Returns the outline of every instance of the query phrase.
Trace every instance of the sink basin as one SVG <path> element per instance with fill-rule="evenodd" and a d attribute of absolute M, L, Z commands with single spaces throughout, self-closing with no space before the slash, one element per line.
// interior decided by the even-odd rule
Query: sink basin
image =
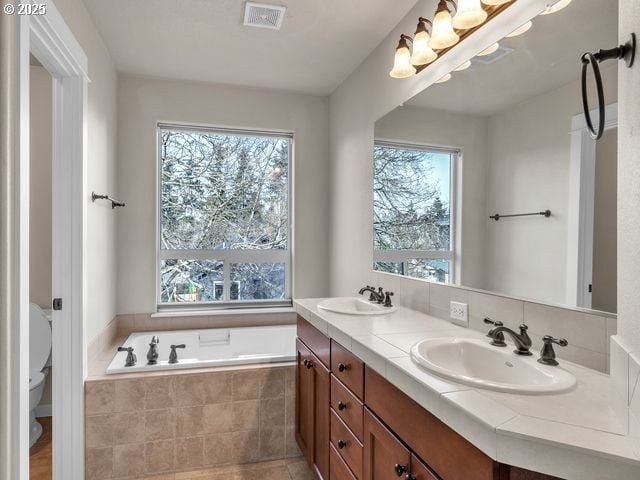
<path fill-rule="evenodd" d="M 336 313 L 352 315 L 363 315 L 368 316 L 385 315 L 396 311 L 396 306 L 386 307 L 382 305 L 370 302 L 361 298 L 355 297 L 348 297 L 344 298 L 332 298 L 321 301 L 318 305 L 318 308 L 328 311 Z"/>
<path fill-rule="evenodd" d="M 450 380 L 479 388 L 518 394 L 540 395 L 565 392 L 573 389 L 576 383 L 575 377 L 568 371 L 556 366 L 548 366 L 537 363 L 536 356 L 525 357 L 514 354 L 512 348 L 501 348 L 492 346 L 484 340 L 459 338 L 436 338 L 419 342 L 412 347 L 410 352 L 413 362 L 440 376 Z"/>

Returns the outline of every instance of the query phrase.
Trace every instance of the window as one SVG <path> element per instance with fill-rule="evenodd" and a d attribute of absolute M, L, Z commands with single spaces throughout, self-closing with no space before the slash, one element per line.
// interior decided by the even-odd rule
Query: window
<path fill-rule="evenodd" d="M 376 141 L 374 148 L 374 270 L 449 283 L 453 282 L 454 266 L 454 220 L 452 216 L 453 209 L 455 169 L 459 151 Z"/>
<path fill-rule="evenodd" d="M 288 134 L 158 125 L 159 187 L 158 303 L 160 308 L 190 304 L 217 306 L 258 306 L 290 304 L 290 179 L 289 171 L 291 163 L 293 136 Z"/>

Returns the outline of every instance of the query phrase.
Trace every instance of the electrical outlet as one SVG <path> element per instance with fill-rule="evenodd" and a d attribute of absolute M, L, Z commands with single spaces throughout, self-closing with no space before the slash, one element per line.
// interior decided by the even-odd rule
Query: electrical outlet
<path fill-rule="evenodd" d="M 455 323 L 464 327 L 468 327 L 468 304 L 464 303 L 452 301 L 450 303 L 450 319 Z"/>

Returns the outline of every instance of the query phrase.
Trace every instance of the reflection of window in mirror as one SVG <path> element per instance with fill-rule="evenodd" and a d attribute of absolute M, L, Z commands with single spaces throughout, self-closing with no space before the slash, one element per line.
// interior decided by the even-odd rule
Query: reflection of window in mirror
<path fill-rule="evenodd" d="M 459 154 L 457 150 L 418 145 L 413 145 L 376 141 L 374 148 L 374 270 L 410 276 L 446 283 L 453 283 L 454 275 L 455 193 L 455 169 Z"/>

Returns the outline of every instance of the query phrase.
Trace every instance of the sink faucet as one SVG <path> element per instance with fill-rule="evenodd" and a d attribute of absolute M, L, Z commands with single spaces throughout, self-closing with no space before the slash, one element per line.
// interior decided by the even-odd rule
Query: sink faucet
<path fill-rule="evenodd" d="M 384 303 L 385 299 L 385 295 L 384 295 L 382 287 L 380 287 L 378 293 L 375 288 L 368 285 L 359 290 L 359 294 L 362 295 L 366 292 L 370 292 L 370 300 L 375 301 L 380 304 Z"/>
<path fill-rule="evenodd" d="M 492 345 L 503 346 L 504 340 L 500 343 L 499 336 L 500 334 L 505 333 L 509 334 L 517 348 L 513 351 L 519 355 L 532 355 L 530 349 L 532 345 L 532 341 L 527 332 L 528 328 L 525 324 L 519 326 L 520 332 L 519 334 L 504 325 L 496 326 L 486 335 L 492 338 Z"/>
<path fill-rule="evenodd" d="M 147 365 L 156 365 L 158 362 L 158 358 L 159 356 L 157 346 L 159 342 L 159 338 L 157 335 L 153 335 L 151 341 L 147 355 Z"/>

